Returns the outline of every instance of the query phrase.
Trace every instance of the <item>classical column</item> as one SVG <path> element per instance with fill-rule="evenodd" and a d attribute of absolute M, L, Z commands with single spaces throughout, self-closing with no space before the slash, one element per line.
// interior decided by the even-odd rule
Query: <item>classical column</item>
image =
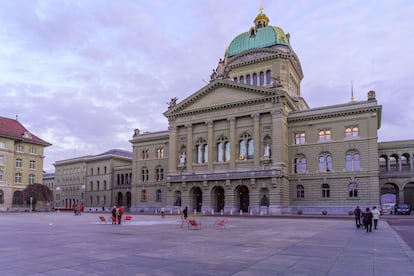
<path fill-rule="evenodd" d="M 186 144 L 187 150 L 187 156 L 186 163 L 187 169 L 188 171 L 192 171 L 193 165 L 193 137 L 192 128 L 192 124 L 188 124 L 186 125 L 187 135 L 187 146 Z"/>
<path fill-rule="evenodd" d="M 169 152 L 169 158 L 168 162 L 169 166 L 169 171 L 172 172 L 176 172 L 177 170 L 177 127 L 173 126 L 169 126 L 169 149 L 168 154 Z"/>
<path fill-rule="evenodd" d="M 410 159 L 410 171 L 413 171 L 413 157 L 414 157 L 413 153 L 410 152 L 409 154 L 410 158 L 409 161 Z"/>
<path fill-rule="evenodd" d="M 253 125 L 254 133 L 254 141 L 254 166 L 259 166 L 260 162 L 260 157 L 262 156 L 262 152 L 260 152 L 260 147 L 261 143 L 260 136 L 260 114 L 258 113 L 254 113 L 256 114 L 252 114 L 253 121 L 254 127 Z"/>
<path fill-rule="evenodd" d="M 390 165 L 391 167 L 390 162 L 390 158 L 387 154 L 387 161 L 386 159 L 387 163 L 387 172 L 390 172 L 391 170 Z"/>
<path fill-rule="evenodd" d="M 402 157 L 401 153 L 398 153 L 398 171 L 401 172 L 402 170 L 402 164 L 401 155 Z"/>
<path fill-rule="evenodd" d="M 214 146 L 213 127 L 213 121 L 211 120 L 205 121 L 208 128 L 208 142 L 207 140 L 208 148 L 208 169 L 211 170 L 213 169 L 213 152 Z"/>
<path fill-rule="evenodd" d="M 235 117 L 231 117 L 229 118 L 228 119 L 229 123 L 230 135 L 229 139 L 230 145 L 230 166 L 231 168 L 235 168 L 236 166 L 236 158 L 237 160 L 238 156 L 236 156 L 236 145 L 238 144 L 236 136 L 236 119 Z"/>

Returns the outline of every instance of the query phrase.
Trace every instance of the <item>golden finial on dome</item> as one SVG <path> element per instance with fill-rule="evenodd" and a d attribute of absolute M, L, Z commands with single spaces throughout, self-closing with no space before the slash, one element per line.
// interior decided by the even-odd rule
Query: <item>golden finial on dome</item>
<path fill-rule="evenodd" d="M 268 17 L 263 13 L 263 7 L 260 7 L 259 10 L 260 13 L 257 15 L 254 21 L 255 27 L 258 29 L 266 27 L 268 25 L 269 21 Z"/>

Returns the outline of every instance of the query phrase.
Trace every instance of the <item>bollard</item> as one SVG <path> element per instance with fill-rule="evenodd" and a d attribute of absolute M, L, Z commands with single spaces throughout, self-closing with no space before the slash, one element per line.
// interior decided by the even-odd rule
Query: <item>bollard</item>
<path fill-rule="evenodd" d="M 254 214 L 253 213 L 251 209 L 250 211 L 250 215 Z"/>
<path fill-rule="evenodd" d="M 225 214 L 224 213 L 223 208 L 221 211 L 221 215 Z"/>
<path fill-rule="evenodd" d="M 240 211 L 240 215 L 243 215 L 243 211 L 241 209 Z"/>

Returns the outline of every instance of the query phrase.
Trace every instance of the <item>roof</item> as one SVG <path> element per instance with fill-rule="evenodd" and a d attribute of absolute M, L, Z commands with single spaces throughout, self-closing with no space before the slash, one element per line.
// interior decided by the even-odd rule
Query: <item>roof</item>
<path fill-rule="evenodd" d="M 119 156 L 123 157 L 132 158 L 133 154 L 132 152 L 124 150 L 118 149 L 112 149 L 97 155 L 95 157 L 111 155 Z"/>
<path fill-rule="evenodd" d="M 48 146 L 52 145 L 48 142 L 31 133 L 18 121 L 14 119 L 12 119 L 0 116 L 0 137 L 4 137 L 13 139 L 17 139 L 24 142 L 43 145 L 44 146 Z"/>
<path fill-rule="evenodd" d="M 228 48 L 228 56 L 230 57 L 252 49 L 257 49 L 269 47 L 275 45 L 282 45 L 290 47 L 289 42 L 289 38 L 280 27 L 270 25 L 263 28 L 257 29 L 254 36 L 249 32 L 245 32 L 240 34 L 233 39 Z"/>

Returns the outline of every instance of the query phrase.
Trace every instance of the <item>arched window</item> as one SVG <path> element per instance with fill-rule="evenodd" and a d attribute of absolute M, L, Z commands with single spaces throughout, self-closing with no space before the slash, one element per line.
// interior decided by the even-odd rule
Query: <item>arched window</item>
<path fill-rule="evenodd" d="M 141 178 L 142 182 L 147 182 L 149 179 L 148 173 L 149 174 L 148 168 L 144 167 L 141 170 Z"/>
<path fill-rule="evenodd" d="M 266 73 L 266 85 L 270 85 L 271 81 L 271 70 L 267 70 Z"/>
<path fill-rule="evenodd" d="M 257 73 L 254 73 L 253 76 L 253 85 L 257 86 L 257 80 L 258 82 L 257 77 Z"/>
<path fill-rule="evenodd" d="M 263 86 L 264 84 L 264 72 L 260 72 L 259 74 L 260 78 L 260 86 Z"/>
<path fill-rule="evenodd" d="M 251 85 L 251 77 L 249 73 L 247 76 L 246 74 L 246 84 Z"/>
<path fill-rule="evenodd" d="M 162 201 L 162 194 L 160 189 L 156 190 L 156 199 L 154 199 L 158 202 Z"/>
<path fill-rule="evenodd" d="M 197 157 L 197 163 L 199 164 L 203 164 L 208 162 L 208 145 L 205 139 L 201 138 L 200 137 L 197 141 L 196 145 Z"/>
<path fill-rule="evenodd" d="M 141 191 L 141 201 L 147 201 L 147 192 L 145 189 Z"/>
<path fill-rule="evenodd" d="M 240 76 L 239 81 L 240 83 L 244 84 L 244 76 Z"/>
<path fill-rule="evenodd" d="M 295 173 L 306 173 L 307 169 L 307 162 L 306 157 L 302 155 L 298 155 L 295 159 L 294 169 Z"/>
<path fill-rule="evenodd" d="M 332 158 L 330 154 L 328 153 L 324 153 L 319 156 L 319 172 L 331 172 L 332 170 Z"/>
<path fill-rule="evenodd" d="M 346 167 L 346 171 L 360 171 L 360 157 L 359 153 L 355 152 L 350 152 L 345 155 Z"/>
<path fill-rule="evenodd" d="M 299 185 L 296 186 L 297 192 L 297 198 L 304 198 L 304 186 L 299 184 Z"/>
<path fill-rule="evenodd" d="M 239 142 L 239 160 L 253 159 L 254 157 L 254 141 L 249 133 L 243 133 L 245 134 L 241 135 Z"/>
<path fill-rule="evenodd" d="M 348 185 L 349 193 L 349 197 L 357 197 L 358 195 L 358 184 L 354 182 L 352 182 Z"/>
<path fill-rule="evenodd" d="M 238 81 L 237 77 L 234 77 L 233 81 L 237 83 Z"/>
<path fill-rule="evenodd" d="M 226 162 L 230 160 L 230 144 L 228 141 L 227 137 L 223 136 L 220 136 L 217 142 L 217 161 L 220 162 Z"/>
<path fill-rule="evenodd" d="M 181 206 L 181 192 L 179 191 L 175 191 L 174 196 L 174 206 Z"/>
<path fill-rule="evenodd" d="M 3 204 L 4 202 L 4 194 L 3 190 L 0 190 L 0 204 Z"/>
<path fill-rule="evenodd" d="M 324 129 L 319 131 L 319 142 L 326 142 L 331 141 L 331 130 L 329 129 Z"/>
<path fill-rule="evenodd" d="M 329 184 L 325 183 L 323 184 L 322 185 L 322 197 L 325 198 L 329 198 L 330 196 L 330 188 Z"/>

